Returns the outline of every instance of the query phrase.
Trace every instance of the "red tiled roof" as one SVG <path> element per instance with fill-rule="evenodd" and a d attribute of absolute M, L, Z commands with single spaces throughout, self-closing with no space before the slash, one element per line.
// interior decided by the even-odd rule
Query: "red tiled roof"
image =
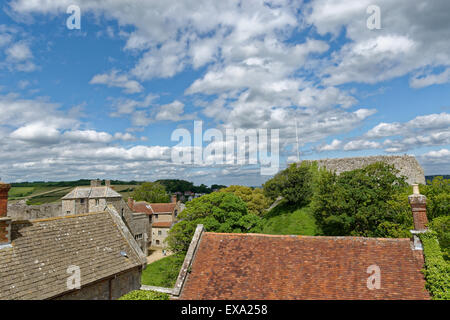
<path fill-rule="evenodd" d="M 367 299 L 429 299 L 429 295 L 425 289 L 425 281 L 421 269 L 423 265 L 423 256 L 412 250 L 410 239 L 392 239 L 349 237 L 278 236 L 254 234 L 222 234 L 205 232 L 202 236 L 191 269 L 180 297 L 182 299 Z M 370 290 L 367 286 L 367 281 L 371 274 L 366 272 L 370 265 L 379 265 L 381 276 L 381 288 Z"/>
<path fill-rule="evenodd" d="M 172 226 L 172 222 L 154 222 L 152 225 L 152 227 L 166 228 L 170 228 Z"/>
<path fill-rule="evenodd" d="M 152 203 L 150 204 L 155 214 L 156 213 L 172 213 L 174 210 L 176 206 L 176 203 Z"/>
<path fill-rule="evenodd" d="M 148 215 L 165 213 L 169 213 L 171 214 L 174 210 L 176 206 L 176 203 L 150 203 L 143 201 L 138 201 L 140 202 L 135 202 L 132 209 L 135 212 L 144 212 L 148 214 Z"/>

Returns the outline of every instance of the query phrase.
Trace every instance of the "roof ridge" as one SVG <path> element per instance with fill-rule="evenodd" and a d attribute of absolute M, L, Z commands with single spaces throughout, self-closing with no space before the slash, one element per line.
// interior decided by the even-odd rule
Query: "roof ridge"
<path fill-rule="evenodd" d="M 15 223 L 20 223 L 25 221 L 34 222 L 41 222 L 52 221 L 56 220 L 65 219 L 76 218 L 76 217 L 92 215 L 99 214 L 108 213 L 105 211 L 96 211 L 98 212 L 93 212 L 77 214 L 61 216 L 45 218 L 32 219 L 28 220 L 17 220 L 12 222 Z"/>
<path fill-rule="evenodd" d="M 248 233 L 229 233 L 209 232 L 205 232 L 205 234 L 220 235 L 231 235 L 242 236 L 265 237 L 288 238 L 302 238 L 325 239 L 349 239 L 356 240 L 360 239 L 365 240 L 391 241 L 395 242 L 396 241 L 411 241 L 410 238 L 384 238 L 370 237 L 348 236 L 320 236 L 298 235 L 276 235 L 270 234 Z"/>

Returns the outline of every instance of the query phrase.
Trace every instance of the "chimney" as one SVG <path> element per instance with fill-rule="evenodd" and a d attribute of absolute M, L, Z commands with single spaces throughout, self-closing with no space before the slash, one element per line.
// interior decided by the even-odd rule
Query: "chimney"
<path fill-rule="evenodd" d="M 105 180 L 105 186 L 110 187 L 111 185 L 110 180 Z"/>
<path fill-rule="evenodd" d="M 172 198 L 171 202 L 172 200 L 172 203 L 177 203 L 177 195 L 175 194 L 173 194 L 171 200 Z"/>
<path fill-rule="evenodd" d="M 423 232 L 427 230 L 428 219 L 426 213 L 426 197 L 420 194 L 418 184 L 413 184 L 413 194 L 408 197 L 409 202 L 412 210 L 413 216 L 414 226 L 414 230 L 417 231 Z"/>
<path fill-rule="evenodd" d="M 11 185 L 0 182 L 0 249 L 4 245 L 10 244 L 11 240 L 11 223 L 12 219 L 7 217 L 8 194 L 11 187 Z"/>
<path fill-rule="evenodd" d="M 96 179 L 95 180 L 91 180 L 90 185 L 91 183 L 91 187 L 96 187 L 100 186 L 101 183 L 100 180 Z"/>
<path fill-rule="evenodd" d="M 132 211 L 134 206 L 134 201 L 132 197 L 129 197 L 128 200 L 128 206 Z"/>

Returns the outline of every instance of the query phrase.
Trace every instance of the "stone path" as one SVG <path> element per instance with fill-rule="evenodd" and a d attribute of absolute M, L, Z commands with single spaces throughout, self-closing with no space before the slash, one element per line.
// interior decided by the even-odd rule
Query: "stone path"
<path fill-rule="evenodd" d="M 166 255 L 164 256 L 162 252 L 162 249 L 156 249 L 158 250 L 154 250 L 148 257 L 147 255 L 147 264 L 149 264 L 159 260 L 165 257 L 172 255 L 173 253 L 167 250 L 166 251 Z"/>

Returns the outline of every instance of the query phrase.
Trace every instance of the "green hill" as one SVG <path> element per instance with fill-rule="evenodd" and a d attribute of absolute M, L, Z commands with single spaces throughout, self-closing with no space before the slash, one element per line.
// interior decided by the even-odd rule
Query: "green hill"
<path fill-rule="evenodd" d="M 280 203 L 279 205 L 267 213 L 264 217 L 264 225 L 261 233 L 266 234 L 289 235 L 320 235 L 320 230 L 316 224 L 310 208 L 309 206 L 298 208 L 294 206 L 291 206 L 285 203 Z"/>

